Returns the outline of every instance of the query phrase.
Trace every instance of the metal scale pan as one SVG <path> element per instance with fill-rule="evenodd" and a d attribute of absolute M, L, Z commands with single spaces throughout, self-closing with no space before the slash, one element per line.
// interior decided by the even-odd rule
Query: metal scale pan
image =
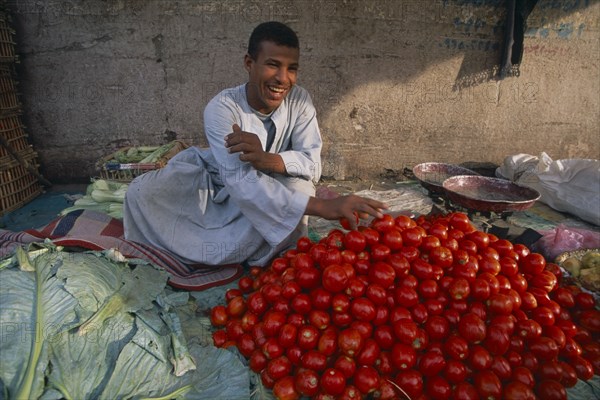
<path fill-rule="evenodd" d="M 506 213 L 525 210 L 531 207 L 540 197 L 540 193 L 533 189 L 518 185 L 510 181 L 502 179 L 482 176 L 464 175 L 457 175 L 444 180 L 442 185 L 447 197 L 456 205 L 469 209 L 483 212 Z"/>
<path fill-rule="evenodd" d="M 443 187 L 443 182 L 450 177 L 460 175 L 479 175 L 474 171 L 457 165 L 434 162 L 428 162 L 416 165 L 412 170 L 415 177 L 420 183 L 425 188 L 432 194 L 440 195 L 444 195 L 445 191 Z"/>

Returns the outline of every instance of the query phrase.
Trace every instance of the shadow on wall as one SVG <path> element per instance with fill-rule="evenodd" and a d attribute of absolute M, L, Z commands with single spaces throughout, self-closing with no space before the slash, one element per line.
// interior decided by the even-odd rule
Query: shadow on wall
<path fill-rule="evenodd" d="M 460 69 L 454 79 L 454 90 L 519 75 L 520 63 L 527 58 L 528 51 L 546 52 L 548 56 L 561 56 L 569 45 L 567 39 L 582 39 L 586 32 L 595 37 L 598 26 L 588 26 L 578 17 L 569 15 L 582 12 L 593 4 L 589 0 L 467 0 L 414 1 L 381 0 L 372 2 L 321 1 L 312 3 L 312 20 L 306 17 L 304 9 L 300 18 L 289 17 L 292 26 L 302 34 L 301 41 L 310 47 L 302 49 L 303 64 L 311 68 L 315 62 L 319 67 L 315 80 L 316 97 L 322 99 L 321 93 L 333 89 L 330 93 L 349 92 L 354 88 L 346 86 L 347 81 L 359 85 L 369 82 L 395 81 L 399 83 L 408 82 L 428 69 L 452 58 L 463 57 Z M 526 39 L 566 39 L 561 47 L 557 48 L 556 44 L 529 49 L 524 45 Z M 348 76 L 357 64 L 365 65 L 365 74 L 360 75 L 361 81 Z M 323 85 L 326 76 L 333 83 Z"/>

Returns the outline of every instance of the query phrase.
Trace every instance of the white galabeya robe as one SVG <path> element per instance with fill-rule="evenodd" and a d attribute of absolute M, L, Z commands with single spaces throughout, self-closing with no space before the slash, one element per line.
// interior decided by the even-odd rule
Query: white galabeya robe
<path fill-rule="evenodd" d="M 239 160 L 239 154 L 229 153 L 224 144 L 226 135 L 232 132 L 232 124 L 238 124 L 243 131 L 256 133 L 265 147 L 268 134 L 263 123 L 247 102 L 244 84 L 223 91 L 210 101 L 204 112 L 205 133 L 210 147 L 204 149 L 191 147 L 179 153 L 162 169 L 148 172 L 132 181 L 126 195 L 124 210 L 125 235 L 127 239 L 149 244 L 168 251 L 185 263 L 197 263 L 216 265 L 246 262 L 252 265 L 265 265 L 272 258 L 293 245 L 300 236 L 306 234 L 306 221 L 303 217 L 309 197 L 313 195 L 321 173 L 320 155 L 322 143 L 315 110 L 308 93 L 300 87 L 294 86 L 282 104 L 272 113 L 271 118 L 276 128 L 274 141 L 269 151 L 280 154 L 290 176 L 268 175 L 254 169 L 250 164 Z"/>

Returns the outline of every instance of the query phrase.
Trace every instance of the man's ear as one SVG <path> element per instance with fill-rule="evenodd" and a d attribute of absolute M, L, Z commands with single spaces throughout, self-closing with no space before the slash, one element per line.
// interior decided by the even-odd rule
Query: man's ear
<path fill-rule="evenodd" d="M 248 54 L 247 53 L 244 57 L 244 65 L 245 69 L 249 72 L 252 64 L 254 61 L 250 55 Z"/>

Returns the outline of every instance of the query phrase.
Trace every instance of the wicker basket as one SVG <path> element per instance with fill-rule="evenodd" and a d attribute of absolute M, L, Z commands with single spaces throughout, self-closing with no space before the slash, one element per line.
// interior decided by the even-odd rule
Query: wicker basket
<path fill-rule="evenodd" d="M 4 112 L 11 111 L 19 109 L 21 105 L 18 98 L 17 87 L 17 83 L 14 79 L 10 67 L 7 65 L 0 65 L 0 109 Z"/>
<path fill-rule="evenodd" d="M 11 115 L 0 116 L 0 136 L 5 139 L 8 143 L 19 155 L 21 152 L 30 150 L 31 146 L 28 140 L 28 136 L 26 132 L 19 116 L 15 114 L 9 114 Z M 12 158 L 4 146 L 0 146 L 0 165 L 4 165 L 6 156 Z"/>
<path fill-rule="evenodd" d="M 5 160 L 0 165 L 0 216 L 17 209 L 21 207 L 42 193 L 42 188 L 37 178 L 33 175 L 23 166 L 13 159 L 11 161 Z M 36 163 L 37 155 L 32 149 L 29 152 L 20 154 L 25 161 L 36 168 L 40 167 Z"/>
<path fill-rule="evenodd" d="M 126 164 L 119 164 L 109 163 L 109 161 L 114 159 L 114 155 L 118 152 L 114 152 L 107 156 L 102 158 L 97 164 L 100 178 L 122 182 L 129 182 L 138 176 L 148 171 L 163 168 L 171 158 L 181 151 L 189 147 L 186 143 L 176 140 L 174 142 L 174 146 L 155 163 L 147 164 L 149 163 L 142 164 L 138 163 Z M 116 151 L 126 151 L 131 148 L 131 146 L 122 148 Z"/>
<path fill-rule="evenodd" d="M 2 22 L 0 25 L 0 62 L 7 62 L 5 63 L 15 62 L 17 58 L 15 51 L 15 43 L 13 38 L 16 32 L 5 23 L 7 22 Z"/>

